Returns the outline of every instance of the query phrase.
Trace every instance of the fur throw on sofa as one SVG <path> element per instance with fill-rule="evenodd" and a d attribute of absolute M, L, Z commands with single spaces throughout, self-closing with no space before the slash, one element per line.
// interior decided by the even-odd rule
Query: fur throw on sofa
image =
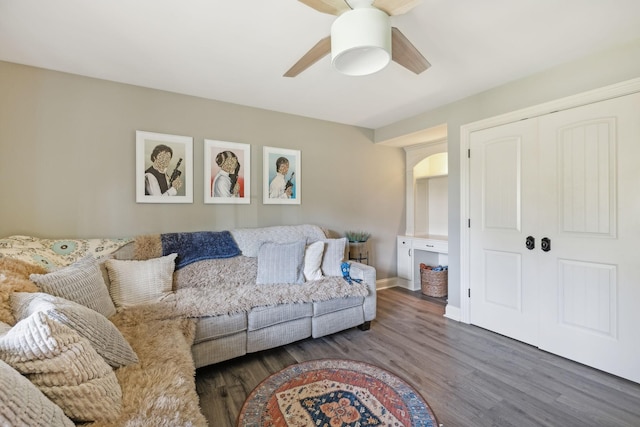
<path fill-rule="evenodd" d="M 13 326 L 17 322 L 12 312 L 10 300 L 11 294 L 15 292 L 39 292 L 38 288 L 29 278 L 31 274 L 43 274 L 47 271 L 42 267 L 31 264 L 21 260 L 4 257 L 0 259 L 0 321 Z"/>
<path fill-rule="evenodd" d="M 115 372 L 123 394 L 121 415 L 116 421 L 107 423 L 97 423 L 87 424 L 93 427 L 114 427 L 118 426 L 139 427 L 153 426 L 166 427 L 180 426 L 205 427 L 207 423 L 199 408 L 199 400 L 195 386 L 195 368 L 191 354 L 191 347 L 195 334 L 195 322 L 190 319 L 161 319 L 148 322 L 142 320 L 142 313 L 134 308 L 115 315 L 111 319 L 128 341 L 138 356 L 139 363 L 119 368 Z"/>
<path fill-rule="evenodd" d="M 299 284 L 278 284 L 260 285 L 256 284 L 257 266 L 257 258 L 238 256 L 233 258 L 204 260 L 189 265 L 175 272 L 173 279 L 175 291 L 164 297 L 162 301 L 151 304 L 137 306 L 136 316 L 141 316 L 144 321 L 169 317 L 185 317 L 194 318 L 230 314 L 246 311 L 258 306 L 270 306 L 287 303 L 303 303 L 325 301 L 335 298 L 346 297 L 365 297 L 370 293 L 365 283 L 349 283 L 341 277 L 325 277 L 320 280 L 314 280 Z M 122 316 L 129 316 L 128 309 L 121 312 Z"/>

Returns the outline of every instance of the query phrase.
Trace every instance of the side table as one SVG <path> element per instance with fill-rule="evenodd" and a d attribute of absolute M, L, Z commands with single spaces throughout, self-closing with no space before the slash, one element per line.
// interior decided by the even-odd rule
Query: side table
<path fill-rule="evenodd" d="M 368 265 L 369 261 L 369 245 L 368 240 L 364 242 L 348 242 L 348 247 L 349 255 L 348 253 L 349 260 L 353 260 L 360 263 L 364 263 Z"/>

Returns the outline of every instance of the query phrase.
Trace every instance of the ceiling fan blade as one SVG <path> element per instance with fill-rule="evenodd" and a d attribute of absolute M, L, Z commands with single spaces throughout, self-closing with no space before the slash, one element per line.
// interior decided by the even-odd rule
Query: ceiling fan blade
<path fill-rule="evenodd" d="M 373 6 L 385 12 L 391 16 L 404 14 L 415 7 L 423 1 L 421 0 L 373 0 Z"/>
<path fill-rule="evenodd" d="M 305 70 L 331 52 L 331 39 L 329 35 L 319 41 L 288 70 L 283 76 L 286 77 L 294 77 Z"/>
<path fill-rule="evenodd" d="M 338 15 L 351 9 L 349 6 L 344 0 L 299 0 L 299 1 L 312 8 L 320 12 L 334 15 Z"/>
<path fill-rule="evenodd" d="M 396 62 L 416 74 L 419 74 L 428 69 L 431 65 L 415 47 L 401 32 L 398 28 L 392 26 L 392 60 Z"/>

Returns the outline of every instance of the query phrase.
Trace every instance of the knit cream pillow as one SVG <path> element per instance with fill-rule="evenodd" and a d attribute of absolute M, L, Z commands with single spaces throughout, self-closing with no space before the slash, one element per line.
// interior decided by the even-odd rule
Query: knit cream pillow
<path fill-rule="evenodd" d="M 27 379 L 0 359 L 0 426 L 57 427 L 75 427 L 74 423 L 65 415 L 61 409 L 51 401 Z"/>
<path fill-rule="evenodd" d="M 108 421 L 116 419 L 121 411 L 122 393 L 113 369 L 101 358 L 88 341 L 70 328 L 51 319 L 44 312 L 38 312 L 20 321 L 0 338 L 0 358 L 19 372 L 24 375 L 54 403 L 60 407 L 68 417 L 77 422 Z"/>
<path fill-rule="evenodd" d="M 68 300 L 43 293 L 30 293 L 14 292 L 10 298 L 14 316 L 18 320 L 26 318 L 38 311 L 46 313 L 48 317 L 69 327 L 88 340 L 92 346 L 109 365 L 115 368 L 139 362 L 137 356 L 122 334 L 113 323 L 99 313 L 84 306 Z"/>
<path fill-rule="evenodd" d="M 108 272 L 110 284 L 109 290 L 112 299 L 117 308 L 125 308 L 148 303 L 160 301 L 172 292 L 173 276 L 177 254 L 173 253 L 162 257 L 142 261 L 109 259 L 105 263 Z"/>
<path fill-rule="evenodd" d="M 46 274 L 31 274 L 30 279 L 44 292 L 76 302 L 92 309 L 107 317 L 112 316 L 116 311 L 103 278 L 98 261 L 90 254 L 75 263 Z"/>
<path fill-rule="evenodd" d="M 318 241 L 307 246 L 305 250 L 304 259 L 304 272 L 305 280 L 318 280 L 323 278 L 321 267 L 323 258 L 324 248 L 324 242 Z"/>
<path fill-rule="evenodd" d="M 321 269 L 324 276 L 336 276 L 341 277 L 342 275 L 341 265 L 345 257 L 345 252 L 347 239 L 343 237 L 344 238 L 332 239 L 325 239 L 324 241 L 326 245 L 324 251 Z"/>

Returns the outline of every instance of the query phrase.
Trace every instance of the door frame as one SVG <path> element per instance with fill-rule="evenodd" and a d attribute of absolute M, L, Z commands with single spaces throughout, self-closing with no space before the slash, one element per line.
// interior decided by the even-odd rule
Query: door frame
<path fill-rule="evenodd" d="M 470 303 L 469 292 L 471 288 L 470 277 L 470 233 L 468 225 L 470 219 L 469 208 L 469 175 L 469 163 L 468 152 L 470 145 L 470 136 L 472 132 L 521 120 L 540 116 L 555 112 L 609 99 L 640 92 L 640 78 L 637 78 L 611 85 L 526 108 L 463 125 L 460 128 L 460 225 L 460 316 L 459 321 L 469 324 L 471 322 L 470 315 Z"/>

